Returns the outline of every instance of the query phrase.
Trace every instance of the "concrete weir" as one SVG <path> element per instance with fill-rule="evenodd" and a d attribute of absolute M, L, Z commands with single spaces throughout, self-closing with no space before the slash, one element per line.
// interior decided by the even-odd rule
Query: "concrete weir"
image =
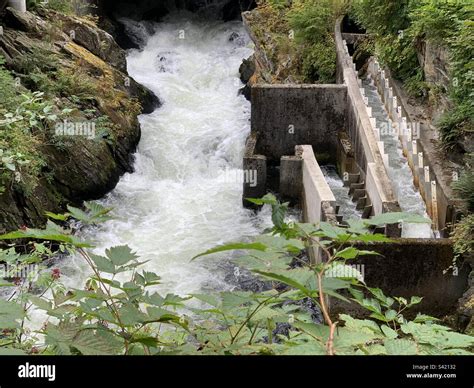
<path fill-rule="evenodd" d="M 316 224 L 323 221 L 338 225 L 346 224 L 340 214 L 337 199 L 329 186 L 320 165 L 334 164 L 363 218 L 401 210 L 389 175 L 389 159 L 362 82 L 341 31 L 340 21 L 334 29 L 337 50 L 337 85 L 254 84 L 251 89 L 251 135 L 248 137 L 243 169 L 257 169 L 258 182 L 254 188 L 244 182 L 243 198 L 262 196 L 269 190 L 278 191 L 281 197 L 300 204 L 303 210 L 303 221 Z M 373 244 L 361 248 L 377 251 L 386 258 L 370 256 L 360 259 L 369 286 L 382 288 L 388 295 L 424 295 L 422 308 L 438 316 L 450 311 L 467 286 L 467 266 L 446 271 L 453 262 L 452 242 L 447 239 L 402 238 L 400 225 L 386 225 L 385 235 L 395 239 L 393 244 Z M 436 180 L 433 179 L 427 166 L 420 161 L 422 156 L 412 150 L 412 157 L 407 156 L 415 171 L 414 178 L 423 184 L 420 190 L 428 205 L 439 198 Z M 368 67 L 383 95 L 391 116 L 403 128 L 408 125 L 392 100 L 397 100 L 386 80 L 382 79 L 374 61 Z M 428 213 L 433 219 L 435 228 L 443 224 L 440 220 L 446 218 L 444 210 L 440 216 L 439 208 L 430 204 Z M 316 248 L 308 251 L 312 263 L 325 259 Z M 400 138 L 408 150 L 418 149 L 411 139 Z M 257 44 L 255 57 L 259 67 L 265 67 L 265 62 L 257 60 L 261 57 Z M 403 273 L 402 279 L 394 274 Z M 251 206 L 244 200 L 244 206 Z M 334 302 L 336 312 L 338 304 Z"/>

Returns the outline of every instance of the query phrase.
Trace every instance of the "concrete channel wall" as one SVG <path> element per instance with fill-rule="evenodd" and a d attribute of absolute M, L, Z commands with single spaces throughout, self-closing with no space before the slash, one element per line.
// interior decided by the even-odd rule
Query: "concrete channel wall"
<path fill-rule="evenodd" d="M 386 212 L 399 211 L 400 209 L 393 190 L 389 176 L 387 172 L 388 158 L 383 151 L 383 145 L 377 137 L 377 131 L 375 119 L 371 117 L 371 108 L 367 106 L 368 102 L 361 91 L 361 83 L 346 44 L 342 37 L 340 23 L 336 23 L 335 34 L 337 54 L 337 81 L 347 86 L 346 130 L 353 147 L 354 155 L 361 177 L 365 182 L 365 188 L 372 204 L 374 215 Z"/>
<path fill-rule="evenodd" d="M 305 222 L 318 225 L 322 221 L 337 224 L 336 213 L 336 199 L 329 186 L 322 171 L 319 166 L 314 154 L 313 149 L 309 144 L 297 147 L 296 153 L 301 153 L 302 163 L 302 190 L 303 218 Z M 321 262 L 321 251 L 316 247 L 311 247 L 309 251 L 310 258 L 313 263 Z"/>
<path fill-rule="evenodd" d="M 454 271 L 447 270 L 453 263 L 453 251 L 452 242 L 447 239 L 396 239 L 390 243 L 361 244 L 356 247 L 362 250 L 377 251 L 381 256 L 363 256 L 354 261 L 347 262 L 363 273 L 366 284 L 370 286 L 382 289 L 386 295 L 406 297 L 409 301 L 411 296 L 424 296 L 421 304 L 410 310 L 411 314 L 420 312 L 438 317 L 442 317 L 454 312 L 457 300 L 462 296 L 468 285 L 469 265 L 459 265 Z M 336 317 L 338 313 L 351 313 L 360 316 L 367 312 L 354 303 L 350 304 L 331 298 L 331 311 Z"/>
<path fill-rule="evenodd" d="M 269 161 L 279 161 L 283 155 L 292 155 L 296 146 L 302 144 L 308 144 L 312 145 L 319 161 L 336 163 L 338 133 L 344 130 L 347 99 L 346 85 L 310 85 L 290 84 L 268 85 L 257 84 L 252 87 L 251 98 L 252 103 L 251 122 L 252 132 L 256 134 L 258 139 L 256 147 L 256 153 L 265 155 Z"/>

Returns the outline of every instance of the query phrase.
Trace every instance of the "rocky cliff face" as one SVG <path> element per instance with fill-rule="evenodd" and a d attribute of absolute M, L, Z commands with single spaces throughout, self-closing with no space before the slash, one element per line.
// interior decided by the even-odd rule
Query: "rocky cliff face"
<path fill-rule="evenodd" d="M 0 19 L 3 30 L 0 40 L 0 55 L 5 58 L 5 67 L 17 76 L 18 87 L 28 92 L 43 91 L 53 103 L 55 111 L 61 112 L 66 106 L 70 112 L 67 117 L 61 116 L 61 122 L 93 122 L 97 133 L 93 139 L 82 136 L 70 136 L 58 139 L 50 122 L 50 130 L 40 136 L 42 140 L 38 145 L 36 153 L 47 161 L 29 193 L 12 181 L 0 196 L 0 232 L 16 229 L 21 225 L 38 226 L 45 222 L 45 211 L 62 211 L 67 203 L 79 204 L 83 200 L 99 199 L 114 187 L 123 173 L 132 171 L 133 161 L 132 155 L 140 139 L 140 126 L 137 118 L 138 114 L 151 112 L 159 103 L 157 96 L 127 76 L 125 54 L 110 34 L 97 27 L 93 20 L 43 10 L 36 13 L 23 13 L 7 8 Z"/>
<path fill-rule="evenodd" d="M 432 113 L 434 120 L 438 119 L 449 104 L 446 93 L 450 86 L 449 67 L 449 53 L 447 49 L 430 41 L 424 41 L 419 43 L 419 46 L 417 51 L 419 63 L 423 70 L 426 82 L 433 84 L 440 88 L 443 93 L 440 94 L 440 100 Z"/>

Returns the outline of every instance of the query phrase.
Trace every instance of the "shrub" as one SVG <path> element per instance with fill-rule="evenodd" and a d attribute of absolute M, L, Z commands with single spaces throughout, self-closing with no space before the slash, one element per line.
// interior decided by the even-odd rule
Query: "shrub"
<path fill-rule="evenodd" d="M 474 212 L 474 155 L 470 155 L 470 157 L 464 169 L 460 175 L 459 179 L 453 183 L 453 188 L 466 203 L 468 212 Z"/>
<path fill-rule="evenodd" d="M 294 1 L 287 15 L 288 22 L 291 28 L 296 32 L 296 42 L 303 45 L 302 60 L 302 72 L 307 82 L 330 83 L 335 83 L 336 63 L 336 49 L 333 35 L 334 25 L 337 17 L 344 13 L 347 7 L 347 2 L 343 1 L 335 2 L 331 0 L 313 0 L 309 1 Z"/>
<path fill-rule="evenodd" d="M 466 258 L 472 257 L 474 253 L 474 214 L 470 214 L 462 218 L 461 221 L 456 224 L 451 234 L 454 244 L 454 249 L 456 257 L 464 256 Z"/>
<path fill-rule="evenodd" d="M 323 223 L 319 226 L 285 222 L 286 204 L 281 204 L 270 194 L 259 200 L 251 200 L 256 204 L 269 204 L 272 208 L 274 228 L 250 243 L 235 243 L 217 247 L 197 256 L 237 250 L 248 250 L 250 254 L 236 258 L 236 265 L 248 268 L 257 276 L 278 285 L 275 289 L 255 293 L 235 291 L 216 294 L 197 294 L 192 296 L 160 295 L 155 288 L 161 281 L 157 274 L 139 269 L 142 264 L 137 256 L 127 245 L 106 249 L 104 256 L 89 252 L 90 244 L 75 237 L 72 230 L 51 221 L 45 230 L 26 229 L 0 236 L 0 240 L 33 239 L 47 242 L 32 244 L 29 252 L 17 253 L 12 249 L 0 252 L 1 258 L 8 263 L 38 263 L 52 254 L 51 241 L 62 251 L 77 252 L 89 265 L 91 273 L 83 288 L 68 290 L 59 281 L 62 273 L 57 269 L 44 269 L 37 278 L 15 279 L 18 291 L 9 302 L 0 300 L 1 322 L 0 349 L 3 354 L 21 354 L 25 353 L 87 355 L 107 354 L 144 355 L 170 354 L 235 355 L 260 354 L 286 355 L 297 354 L 472 354 L 468 351 L 474 344 L 474 337 L 456 333 L 437 323 L 435 318 L 420 314 L 413 320 L 405 319 L 405 311 L 421 302 L 421 297 L 404 298 L 387 296 L 379 289 L 365 286 L 361 273 L 349 266 L 348 262 L 375 252 L 357 250 L 353 244 L 359 241 L 387 241 L 384 235 L 370 234 L 369 227 L 398 221 L 423 222 L 427 220 L 399 213 L 383 215 L 369 220 L 353 222 L 350 228 L 342 228 Z M 110 211 L 96 204 L 86 204 L 87 211 L 70 207 L 66 215 L 48 214 L 51 219 L 63 224 L 73 217 L 86 224 L 95 224 L 107 219 Z M 357 303 L 369 312 L 371 318 L 363 320 L 342 313 L 336 320 L 330 316 L 326 300 L 328 295 Z M 39 333 L 30 333 L 23 325 L 33 307 L 45 311 L 48 318 Z M 306 247 L 317 245 L 328 254 L 328 262 L 314 265 L 300 259 Z M 310 302 L 321 309 L 325 322 L 315 321 L 303 306 Z M 192 298 L 201 302 L 190 307 L 186 301 Z"/>

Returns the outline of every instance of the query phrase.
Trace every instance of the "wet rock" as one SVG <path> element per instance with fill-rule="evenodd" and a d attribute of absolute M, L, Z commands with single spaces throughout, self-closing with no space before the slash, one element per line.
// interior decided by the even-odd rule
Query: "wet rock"
<path fill-rule="evenodd" d="M 250 101 L 251 97 L 251 86 L 250 81 L 252 77 L 255 73 L 256 69 L 254 56 L 244 59 L 239 69 L 240 77 L 241 81 L 246 85 L 240 89 L 240 94 L 244 95 L 246 99 Z"/>
<path fill-rule="evenodd" d="M 254 58 L 252 55 L 250 58 L 244 59 L 239 69 L 240 76 L 243 83 L 247 83 L 253 75 L 255 72 L 256 68 Z"/>
<path fill-rule="evenodd" d="M 244 47 L 246 43 L 245 38 L 237 33 L 238 32 L 232 32 L 232 33 L 229 38 L 229 41 L 232 42 L 240 47 Z"/>
<path fill-rule="evenodd" d="M 67 119 L 79 122 L 94 121 L 98 132 L 93 140 L 82 136 L 73 136 L 65 141 L 56 139 L 53 127 L 45 136 L 44 144 L 38 145 L 38 153 L 46 158 L 47 163 L 38 179 L 38 184 L 28 193 L 13 185 L 0 195 L 0 232 L 17 229 L 21 225 L 38 227 L 45 223 L 45 211 L 62 212 L 68 202 L 78 206 L 84 200 L 98 199 L 114 188 L 122 174 L 133 171 L 133 155 L 141 135 L 137 114 L 152 112 L 160 103 L 157 97 L 149 90 L 136 82 L 125 72 L 125 54 L 110 35 L 93 24 L 79 18 L 60 15 L 54 12 L 44 12 L 40 16 L 27 12 L 22 14 L 7 8 L 4 33 L 0 40 L 0 52 L 6 56 L 6 65 L 22 79 L 28 78 L 22 66 L 25 58 L 40 49 L 45 57 L 55 58 L 54 65 L 46 63 L 41 71 L 44 76 L 56 82 L 57 74 L 81 73 L 81 78 L 75 81 L 91 87 L 87 108 L 93 108 L 92 117 L 81 104 Z M 63 107 L 62 100 L 67 98 L 70 105 L 73 92 L 65 89 L 52 100 L 57 112 Z M 55 38 L 50 44 L 44 45 L 44 34 Z M 108 120 L 105 128 L 99 120 L 104 118 Z M 54 22 L 61 19 L 61 30 Z M 28 85 L 34 91 L 35 85 Z"/>

